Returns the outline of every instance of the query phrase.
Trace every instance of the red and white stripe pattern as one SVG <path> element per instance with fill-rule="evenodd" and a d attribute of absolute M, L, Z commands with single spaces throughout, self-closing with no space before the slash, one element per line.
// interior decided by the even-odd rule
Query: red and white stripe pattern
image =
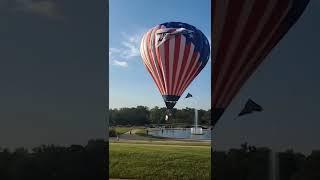
<path fill-rule="evenodd" d="M 212 85 L 212 105 L 213 111 L 216 109 L 225 109 L 231 102 L 242 86 L 281 38 L 288 29 L 284 29 L 282 25 L 292 7 L 295 0 L 215 0 L 213 4 L 213 22 L 212 26 L 213 34 L 213 62 Z M 212 117 L 215 119 L 219 118 Z"/>
<path fill-rule="evenodd" d="M 158 44 L 160 36 L 158 33 L 164 31 L 172 33 L 179 29 L 171 28 L 167 28 L 163 25 L 159 25 L 149 30 L 143 37 L 141 43 L 140 50 L 143 61 L 148 71 L 151 75 L 161 94 L 162 95 L 168 95 L 181 96 L 182 94 L 191 82 L 197 75 L 200 71 L 201 61 L 199 61 L 200 53 L 195 51 L 194 43 L 187 43 L 186 38 L 183 34 L 177 33 L 171 36 Z"/>

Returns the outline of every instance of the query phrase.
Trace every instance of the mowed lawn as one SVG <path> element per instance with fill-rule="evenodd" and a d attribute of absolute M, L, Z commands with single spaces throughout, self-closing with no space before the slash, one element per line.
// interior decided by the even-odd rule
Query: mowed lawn
<path fill-rule="evenodd" d="M 193 145 L 189 143 L 185 145 L 181 144 L 177 145 L 167 144 L 149 144 L 146 142 L 145 144 L 139 143 L 140 144 L 130 143 L 110 143 L 109 153 L 109 177 L 112 178 L 144 179 L 157 180 L 161 179 L 166 180 L 176 179 L 183 180 L 205 180 L 210 179 L 210 146 L 201 146 Z"/>
<path fill-rule="evenodd" d="M 127 127 L 118 127 L 114 128 L 118 135 L 119 134 L 123 134 L 131 130 L 133 128 Z"/>

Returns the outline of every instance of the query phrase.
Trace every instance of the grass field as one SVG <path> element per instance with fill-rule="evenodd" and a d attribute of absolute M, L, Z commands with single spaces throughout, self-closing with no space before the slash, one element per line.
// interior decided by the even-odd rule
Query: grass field
<path fill-rule="evenodd" d="M 117 133 L 118 134 L 123 134 L 131 130 L 133 128 L 127 127 L 116 127 L 115 130 Z"/>
<path fill-rule="evenodd" d="M 205 180 L 210 179 L 210 146 L 206 145 L 199 145 L 195 143 L 184 143 L 182 142 L 178 145 L 167 143 L 168 144 L 140 142 L 141 143 L 110 143 L 109 154 L 110 159 L 109 164 L 109 178 L 123 178 L 159 180 L 169 180 L 173 179 L 190 180 Z"/>

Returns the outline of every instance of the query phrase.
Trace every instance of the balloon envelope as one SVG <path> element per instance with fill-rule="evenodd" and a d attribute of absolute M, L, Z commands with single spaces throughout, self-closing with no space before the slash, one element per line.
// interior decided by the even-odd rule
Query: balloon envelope
<path fill-rule="evenodd" d="M 298 19 L 301 15 L 309 2 L 309 0 L 214 0 L 212 5 L 213 21 L 212 27 L 213 33 L 213 54 L 212 93 L 211 97 L 213 116 L 213 120 L 212 125 L 214 126 L 230 103 L 242 86 L 268 54 L 288 31 Z"/>
<path fill-rule="evenodd" d="M 168 109 L 172 109 L 183 93 L 193 80 L 206 65 L 210 56 L 210 48 L 209 41 L 202 32 L 193 26 L 182 22 L 167 22 L 156 26 L 145 33 L 141 41 L 140 51 L 143 61 L 143 62 L 158 88 L 163 98 Z"/>

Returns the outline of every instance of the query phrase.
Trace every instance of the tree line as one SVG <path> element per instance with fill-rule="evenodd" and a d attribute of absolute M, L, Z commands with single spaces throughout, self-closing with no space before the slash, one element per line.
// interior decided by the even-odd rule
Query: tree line
<path fill-rule="evenodd" d="M 79 180 L 98 179 L 105 179 L 108 172 L 108 143 L 103 140 L 90 140 L 85 146 L 79 145 L 72 145 L 68 147 L 53 145 L 42 145 L 31 150 L 24 148 L 18 148 L 12 151 L 5 148 L 0 148 L 0 180 L 20 180 L 24 179 L 43 180 L 68 180 L 75 179 Z"/>
<path fill-rule="evenodd" d="M 213 179 L 218 180 L 232 180 L 236 179 L 247 180 L 270 180 L 270 148 L 249 146 L 247 143 L 243 143 L 239 149 L 231 149 L 228 151 L 218 151 L 212 152 L 212 157 Z M 313 151 L 310 155 L 306 155 L 299 153 L 295 152 L 292 150 L 288 150 L 283 152 L 278 153 L 278 180 L 320 180 L 320 151 Z"/>
<path fill-rule="evenodd" d="M 160 108 L 156 106 L 150 109 L 150 108 L 143 106 L 139 106 L 130 108 L 109 109 L 109 124 L 112 126 L 122 125 L 123 126 L 141 126 L 153 124 L 181 124 L 190 125 L 194 124 L 194 116 L 195 112 L 193 108 L 189 108 L 187 107 L 183 109 L 177 109 L 175 108 L 171 110 L 171 115 L 168 121 L 165 120 L 165 116 L 169 113 L 168 112 L 167 108 Z M 204 125 L 210 125 L 211 117 L 211 110 L 204 110 L 200 109 L 198 112 L 198 120 L 199 124 Z"/>

